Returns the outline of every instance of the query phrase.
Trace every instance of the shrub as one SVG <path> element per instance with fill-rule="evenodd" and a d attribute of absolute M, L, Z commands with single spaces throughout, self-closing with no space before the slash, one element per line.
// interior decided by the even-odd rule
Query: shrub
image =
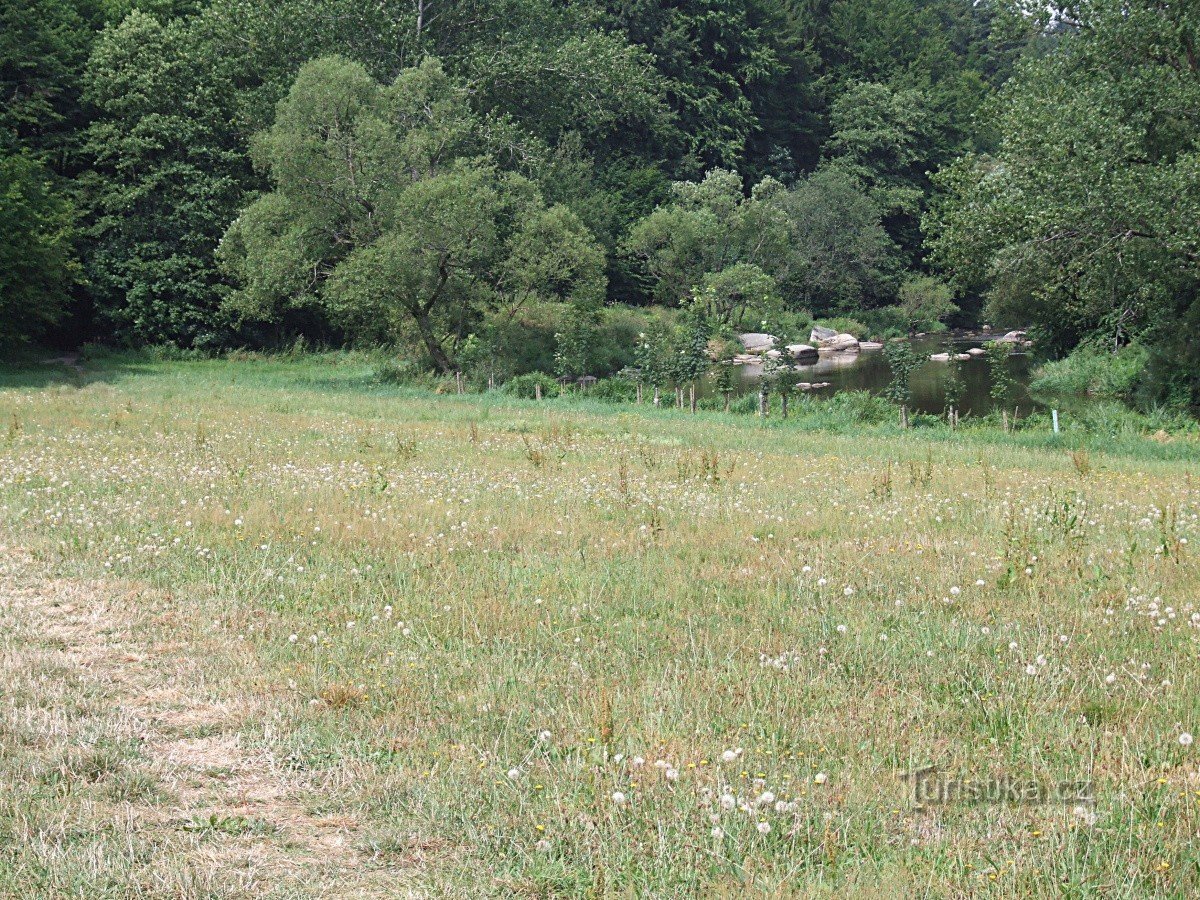
<path fill-rule="evenodd" d="M 1137 345 L 1128 345 L 1116 353 L 1110 353 L 1087 347 L 1080 348 L 1064 359 L 1047 363 L 1038 369 L 1030 386 L 1031 391 L 1064 394 L 1087 394 L 1099 397 L 1122 398 L 1129 397 L 1138 385 L 1147 365 L 1149 352 Z"/>
<path fill-rule="evenodd" d="M 534 399 L 536 395 L 536 385 L 541 385 L 541 393 L 543 398 L 557 397 L 560 393 L 560 384 L 551 376 L 542 372 L 533 372 L 514 377 L 504 384 L 503 391 L 508 394 L 524 399 Z"/>
<path fill-rule="evenodd" d="M 623 403 L 632 402 L 636 399 L 637 387 L 633 381 L 625 378 L 610 378 L 598 380 L 586 393 L 587 397 L 598 400 Z"/>
<path fill-rule="evenodd" d="M 375 366 L 373 376 L 375 382 L 381 384 L 399 384 L 410 383 L 425 374 L 416 361 L 405 358 L 386 359 Z"/>

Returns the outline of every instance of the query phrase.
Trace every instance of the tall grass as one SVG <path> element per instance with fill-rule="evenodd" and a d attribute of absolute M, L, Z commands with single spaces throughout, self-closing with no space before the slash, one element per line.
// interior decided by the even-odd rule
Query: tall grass
<path fill-rule="evenodd" d="M 5 682 L 0 768 L 9 787 L 0 811 L 0 894 L 44 896 L 389 896 L 652 896 L 1194 896 L 1200 889 L 1195 864 L 1198 692 L 1200 464 L 1190 437 L 1002 431 L 984 423 L 900 430 L 882 400 L 854 395 L 797 401 L 788 420 L 609 403 L 579 395 L 534 402 L 495 392 L 454 396 L 376 380 L 374 359 L 342 354 L 316 358 L 177 361 L 111 360 L 86 369 L 80 382 L 41 371 L 5 375 L 0 411 L 21 423 L 0 440 L 0 636 Z M 1004 798 L 917 805 L 909 774 L 931 764 L 959 783 L 1087 782 L 1090 787 L 1028 803 Z M 228 750 L 186 770 L 181 763 L 209 745 Z M 311 837 L 331 821 L 346 838 L 335 846 Z M 64 631 L 63 614 L 92 625 Z"/>

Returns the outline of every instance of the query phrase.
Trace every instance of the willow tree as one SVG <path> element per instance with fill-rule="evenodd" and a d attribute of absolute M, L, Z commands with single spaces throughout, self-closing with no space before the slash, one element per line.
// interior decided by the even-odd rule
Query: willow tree
<path fill-rule="evenodd" d="M 564 300 L 591 307 L 599 303 L 604 293 L 603 252 L 575 215 L 563 206 L 547 206 L 533 181 L 500 169 L 488 154 L 487 125 L 471 112 L 465 93 L 432 58 L 400 74 L 391 85 L 381 86 L 359 65 L 336 56 L 305 64 L 279 108 L 274 125 L 255 141 L 256 161 L 268 174 L 275 188 L 249 206 L 227 232 L 220 257 L 239 286 L 229 302 L 244 315 L 270 318 L 284 304 L 321 304 L 351 335 L 394 341 L 413 328 L 436 367 L 446 373 L 455 369 L 454 353 L 486 312 L 506 311 L 511 315 L 533 299 Z"/>

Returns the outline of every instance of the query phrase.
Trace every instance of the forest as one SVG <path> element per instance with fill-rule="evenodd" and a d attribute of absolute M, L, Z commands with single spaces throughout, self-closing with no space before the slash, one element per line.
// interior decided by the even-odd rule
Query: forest
<path fill-rule="evenodd" d="M 1136 403 L 1194 409 L 1200 388 L 1200 6 L 1170 0 L 624 0 L 7 0 L 0 12 L 0 347 L 76 347 L 87 343 L 201 356 L 236 349 L 365 346 L 395 347 L 399 370 L 453 373 L 487 384 L 541 371 L 567 377 L 671 369 L 753 331 L 794 338 L 817 322 L 879 338 L 987 323 L 1029 330 L 1041 359 L 1115 376 L 1116 392 Z"/>

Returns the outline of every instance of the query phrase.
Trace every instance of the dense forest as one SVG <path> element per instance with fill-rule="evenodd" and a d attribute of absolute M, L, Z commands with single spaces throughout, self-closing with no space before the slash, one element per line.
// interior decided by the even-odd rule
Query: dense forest
<path fill-rule="evenodd" d="M 536 371 L 607 374 L 632 364 L 649 370 L 742 330 L 798 335 L 815 320 L 850 323 L 878 337 L 988 321 L 1031 329 L 1039 353 L 1119 365 L 1141 401 L 1194 406 L 1200 394 L 1200 6 L 1175 0 L 1081 0 L 1053 4 L 999 0 L 40 0 L 6 0 L 0 13 L 0 342 L 170 347 L 182 352 L 378 343 L 395 346 L 411 366 L 492 379 Z"/>

